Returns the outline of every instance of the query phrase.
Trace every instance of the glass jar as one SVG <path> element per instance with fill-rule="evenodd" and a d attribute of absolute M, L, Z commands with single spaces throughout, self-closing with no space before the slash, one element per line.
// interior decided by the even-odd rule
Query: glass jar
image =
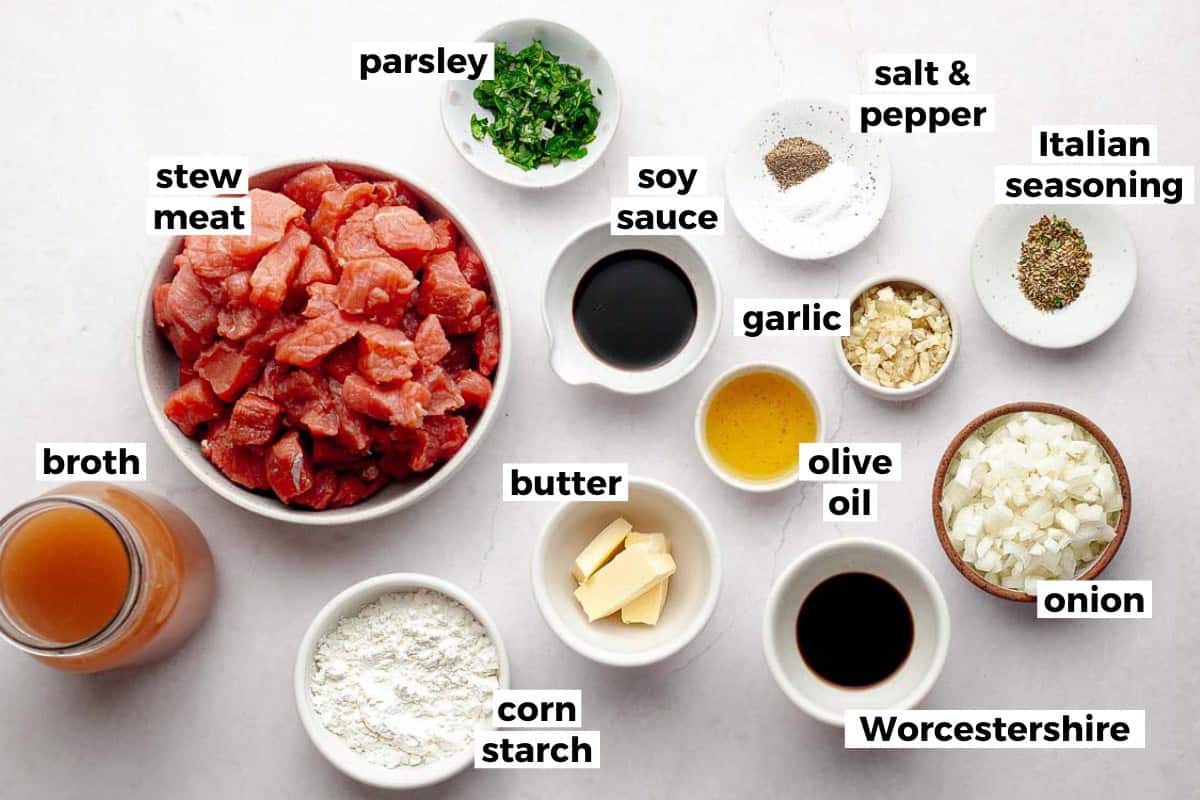
<path fill-rule="evenodd" d="M 101 483 L 76 483 L 60 487 L 21 505 L 0 519 L 0 635 L 48 666 L 67 671 L 94 672 L 146 663 L 173 652 L 195 631 L 210 610 L 215 590 L 215 573 L 210 551 L 199 529 L 177 507 L 160 498 Z"/>

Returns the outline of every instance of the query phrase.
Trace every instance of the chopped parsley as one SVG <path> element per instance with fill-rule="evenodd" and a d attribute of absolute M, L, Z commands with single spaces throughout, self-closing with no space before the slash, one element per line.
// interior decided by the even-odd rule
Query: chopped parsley
<path fill-rule="evenodd" d="M 491 120 L 472 115 L 470 125 L 472 136 L 479 141 L 490 135 L 493 144 L 507 161 L 525 170 L 530 170 L 547 163 L 557 166 L 563 159 L 579 160 L 588 154 L 586 145 L 594 140 L 600 112 L 594 105 L 590 80 L 584 79 L 578 66 L 561 63 L 558 56 L 545 49 L 540 41 L 536 41 L 514 55 L 509 52 L 505 43 L 496 42 L 494 79 L 481 82 L 474 91 L 476 101 L 495 116 Z"/>

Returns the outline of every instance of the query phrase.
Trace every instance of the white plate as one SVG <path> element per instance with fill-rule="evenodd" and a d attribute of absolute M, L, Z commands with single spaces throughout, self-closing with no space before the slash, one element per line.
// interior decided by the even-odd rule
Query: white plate
<path fill-rule="evenodd" d="M 1068 348 L 1084 344 L 1101 335 L 1118 320 L 1131 300 L 1137 277 L 1136 255 L 1131 235 L 1117 213 L 1106 206 L 1029 206 L 1001 205 L 995 207 L 982 224 L 972 247 L 971 274 L 974 288 L 986 312 L 1001 329 L 1022 342 L 1042 348 Z M 1064 218 L 1081 231 L 1093 256 L 1090 276 L 1079 298 L 1065 308 L 1052 312 L 1041 311 L 1025 298 L 1015 277 L 1022 244 L 1030 227 L 1043 215 L 1057 215 Z"/>
<path fill-rule="evenodd" d="M 761 111 L 741 130 L 725 165 L 726 196 L 739 223 L 756 241 L 774 252 L 794 259 L 823 259 L 845 253 L 866 239 L 882 219 L 890 193 L 890 164 L 883 139 L 862 134 L 851 128 L 849 108 L 840 103 L 826 99 L 801 97 L 781 101 Z M 844 206 L 836 214 L 820 221 L 794 221 L 781 210 L 782 194 L 762 160 L 780 139 L 788 137 L 803 137 L 824 146 L 834 160 L 847 163 L 857 170 L 857 179 Z"/>
<path fill-rule="evenodd" d="M 541 19 L 518 19 L 494 26 L 479 36 L 476 41 L 506 42 L 510 52 L 515 53 L 531 44 L 536 38 L 563 62 L 579 66 L 585 79 L 590 80 L 599 119 L 594 141 L 587 145 L 587 155 L 579 160 L 564 159 L 556 166 L 548 164 L 526 171 L 506 161 L 487 137 L 481 141 L 475 140 L 470 131 L 471 115 L 491 119 L 492 115 L 475 101 L 473 91 L 481 81 L 459 80 L 446 82 L 441 99 L 441 116 L 446 133 L 455 149 L 466 161 L 486 175 L 513 186 L 529 188 L 546 188 L 563 184 L 581 175 L 600 159 L 613 137 L 620 117 L 621 105 L 620 93 L 612 69 L 600 51 L 579 33 L 564 25 Z"/>

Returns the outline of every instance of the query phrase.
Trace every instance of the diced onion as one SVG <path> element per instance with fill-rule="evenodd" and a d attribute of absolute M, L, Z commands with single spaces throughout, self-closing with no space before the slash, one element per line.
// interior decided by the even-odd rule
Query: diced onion
<path fill-rule="evenodd" d="M 1072 421 L 1049 414 L 1023 412 L 1006 417 L 967 437 L 950 463 L 940 505 L 949 539 L 961 557 L 992 584 L 1033 594 L 1037 580 L 1073 578 L 1095 559 L 1115 536 L 1114 525 L 1124 502 L 1107 454 L 1086 431 Z"/>

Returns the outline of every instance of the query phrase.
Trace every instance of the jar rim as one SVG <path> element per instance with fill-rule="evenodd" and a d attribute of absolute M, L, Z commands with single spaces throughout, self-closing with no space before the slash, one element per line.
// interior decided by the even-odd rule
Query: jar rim
<path fill-rule="evenodd" d="M 0 518 L 0 560 L 10 539 L 21 527 L 35 516 L 55 508 L 70 507 L 81 508 L 97 514 L 118 536 L 128 560 L 129 574 L 126 595 L 121 606 L 110 620 L 96 632 L 78 641 L 65 643 L 48 640 L 35 634 L 22 625 L 8 609 L 4 601 L 4 593 L 0 590 L 0 636 L 19 649 L 37 656 L 60 657 L 85 655 L 96 651 L 117 638 L 124 633 L 143 594 L 146 555 L 140 539 L 127 519 L 118 511 L 106 503 L 90 498 L 66 494 L 51 494 L 41 496 L 21 504 Z"/>

